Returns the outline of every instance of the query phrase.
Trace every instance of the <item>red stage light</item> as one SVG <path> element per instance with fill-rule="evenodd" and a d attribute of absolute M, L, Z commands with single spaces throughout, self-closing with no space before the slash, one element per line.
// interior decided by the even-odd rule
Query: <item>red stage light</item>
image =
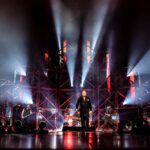
<path fill-rule="evenodd" d="M 130 90 L 131 96 L 134 100 L 135 96 L 135 92 L 136 94 L 135 87 L 135 76 L 133 71 L 130 76 Z"/>
<path fill-rule="evenodd" d="M 67 52 L 67 42 L 68 41 L 64 40 L 63 45 L 63 53 L 66 54 Z"/>
<path fill-rule="evenodd" d="M 63 59 L 66 64 L 67 58 L 67 57 L 68 56 L 64 55 Z"/>
<path fill-rule="evenodd" d="M 44 60 L 47 61 L 49 60 L 49 53 L 46 51 L 44 54 Z"/>
<path fill-rule="evenodd" d="M 108 51 L 106 54 L 106 71 L 107 85 L 107 90 L 110 94 L 111 90 L 111 84 L 110 71 L 110 55 Z"/>
<path fill-rule="evenodd" d="M 63 60 L 65 64 L 67 61 L 67 54 L 66 56 L 67 50 L 67 40 L 64 40 L 63 43 Z"/>

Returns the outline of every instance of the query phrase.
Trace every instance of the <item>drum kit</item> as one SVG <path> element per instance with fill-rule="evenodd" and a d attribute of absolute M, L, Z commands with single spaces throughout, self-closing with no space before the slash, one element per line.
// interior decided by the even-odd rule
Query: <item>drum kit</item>
<path fill-rule="evenodd" d="M 77 113 L 71 114 L 65 113 L 64 117 L 64 121 L 66 125 L 67 123 L 67 126 L 72 127 L 80 127 L 81 125 L 80 121 L 81 123 L 79 115 Z"/>
<path fill-rule="evenodd" d="M 119 116 L 118 109 L 114 109 L 114 111 L 110 116 L 110 117 L 114 124 L 115 123 L 116 124 L 117 122 L 117 125 L 120 121 L 119 117 L 120 118 Z M 100 115 L 100 122 L 101 120 L 102 124 L 107 116 L 109 117 L 109 115 L 107 115 L 103 110 Z"/>

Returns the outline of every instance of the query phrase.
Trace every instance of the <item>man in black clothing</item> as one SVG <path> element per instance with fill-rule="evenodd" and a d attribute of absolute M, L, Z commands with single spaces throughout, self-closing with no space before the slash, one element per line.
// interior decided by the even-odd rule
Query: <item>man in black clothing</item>
<path fill-rule="evenodd" d="M 32 110 L 30 106 L 30 104 L 28 104 L 22 111 L 21 116 L 24 127 L 26 127 L 26 129 L 30 128 L 31 124 L 32 123 L 30 118 L 31 116 L 31 114 L 33 114 Z"/>
<path fill-rule="evenodd" d="M 92 112 L 92 107 L 90 99 L 87 95 L 86 91 L 84 90 L 83 90 L 81 95 L 77 101 L 76 106 L 76 112 L 77 110 L 80 114 L 81 120 L 81 124 L 83 128 L 85 127 L 89 127 L 89 116 Z"/>
<path fill-rule="evenodd" d="M 13 116 L 14 122 L 20 120 L 21 122 L 21 114 L 23 109 L 22 104 L 17 104 L 13 109 Z"/>
<path fill-rule="evenodd" d="M 22 110 L 21 117 L 23 119 L 24 119 L 31 115 L 32 113 L 32 111 L 30 105 L 29 104 Z"/>

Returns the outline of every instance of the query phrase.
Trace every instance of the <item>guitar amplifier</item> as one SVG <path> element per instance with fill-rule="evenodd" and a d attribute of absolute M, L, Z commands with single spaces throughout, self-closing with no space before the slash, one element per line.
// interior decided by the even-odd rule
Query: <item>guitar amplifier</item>
<path fill-rule="evenodd" d="M 140 118 L 142 114 L 141 113 L 141 112 L 138 107 L 132 108 L 134 107 L 130 108 L 123 108 L 118 110 L 119 116 L 120 123 L 121 122 L 123 122 L 135 120 L 139 119 L 139 116 Z"/>

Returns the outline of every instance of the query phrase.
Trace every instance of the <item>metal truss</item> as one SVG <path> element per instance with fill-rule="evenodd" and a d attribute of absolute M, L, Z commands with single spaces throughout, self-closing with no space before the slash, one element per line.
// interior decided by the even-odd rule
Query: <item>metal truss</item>
<path fill-rule="evenodd" d="M 74 113 L 75 111 L 75 105 L 77 100 L 80 95 L 81 90 L 80 86 L 81 74 L 79 73 L 75 73 L 74 87 L 71 87 L 68 73 L 66 65 L 61 68 L 56 68 L 52 66 L 48 68 L 42 68 L 44 69 L 28 67 L 27 70 L 27 75 L 23 79 L 22 83 L 19 82 L 19 78 L 16 82 L 4 79 L 0 79 L 0 97 L 1 101 L 5 101 L 8 99 L 12 99 L 11 103 L 12 102 L 18 102 L 15 100 L 19 99 L 18 91 L 21 91 L 18 89 L 30 89 L 32 96 L 34 104 L 40 111 L 37 111 L 36 116 L 36 129 L 38 129 L 39 121 L 46 121 L 48 129 L 58 129 L 63 125 L 65 114 Z M 93 110 L 93 114 L 92 118 L 95 123 L 99 129 L 101 120 L 101 115 L 103 111 L 107 104 L 111 104 L 115 109 L 119 109 L 123 107 L 122 103 L 126 97 L 130 89 L 130 79 L 123 74 L 117 73 L 111 75 L 111 86 L 112 88 L 110 93 L 108 93 L 107 88 L 107 84 L 106 71 L 105 67 L 102 67 L 93 63 L 90 69 L 85 81 L 84 86 L 88 93 L 88 96 L 91 98 Z M 142 89 L 141 99 L 150 93 L 149 83 L 145 83 L 142 85 Z M 134 83 L 131 85 L 134 86 Z M 140 90 L 140 88 L 136 90 Z"/>

